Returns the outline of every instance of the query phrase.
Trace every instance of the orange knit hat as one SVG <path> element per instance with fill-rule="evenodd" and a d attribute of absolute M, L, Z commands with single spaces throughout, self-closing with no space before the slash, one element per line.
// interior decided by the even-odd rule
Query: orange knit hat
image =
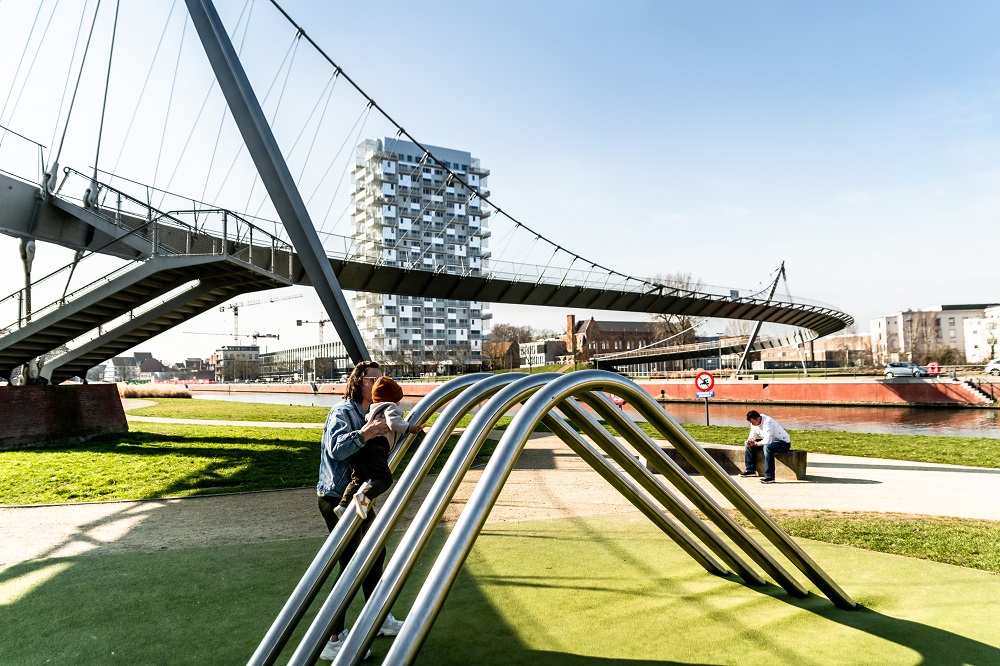
<path fill-rule="evenodd" d="M 372 402 L 376 403 L 387 402 L 399 402 L 403 397 L 403 392 L 400 386 L 395 381 L 388 377 L 383 376 L 376 379 L 373 385 L 372 392 Z"/>

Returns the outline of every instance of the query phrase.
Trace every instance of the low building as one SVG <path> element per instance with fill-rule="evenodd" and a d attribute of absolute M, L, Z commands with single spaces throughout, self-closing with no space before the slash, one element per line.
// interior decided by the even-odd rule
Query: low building
<path fill-rule="evenodd" d="M 803 363 L 808 367 L 830 368 L 867 367 L 872 365 L 871 336 L 867 334 L 842 334 L 811 341 L 799 347 L 792 346 L 761 350 L 759 354 L 760 360 L 753 363 L 754 369 L 761 369 L 801 367 Z"/>
<path fill-rule="evenodd" d="M 341 341 L 327 343 L 260 354 L 259 359 L 258 377 L 268 382 L 314 382 L 335 381 L 350 374 L 353 364 Z"/>
<path fill-rule="evenodd" d="M 970 304 L 936 305 L 916 310 L 906 310 L 871 321 L 871 345 L 874 363 L 878 365 L 893 361 L 905 360 L 919 363 L 937 359 L 926 359 L 928 355 L 941 355 L 949 349 L 953 350 L 957 362 L 964 362 L 966 354 L 965 321 L 969 319 L 984 319 L 986 309 L 995 308 L 998 304 Z"/>
<path fill-rule="evenodd" d="M 520 367 L 535 367 L 557 363 L 559 359 L 567 355 L 566 342 L 564 338 L 548 338 L 520 344 L 520 350 L 521 360 Z"/>
<path fill-rule="evenodd" d="M 1000 311 L 1000 306 L 985 308 L 983 317 L 967 318 L 964 322 L 965 354 L 967 363 L 984 363 L 997 358 L 1000 353 Z"/>
<path fill-rule="evenodd" d="M 214 353 L 215 365 L 215 381 L 220 382 L 227 382 L 252 381 L 257 379 L 260 370 L 259 345 L 231 345 L 222 347 Z"/>

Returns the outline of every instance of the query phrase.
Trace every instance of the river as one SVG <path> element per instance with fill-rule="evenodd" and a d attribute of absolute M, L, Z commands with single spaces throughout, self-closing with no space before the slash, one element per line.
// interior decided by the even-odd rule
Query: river
<path fill-rule="evenodd" d="M 982 437 L 1000 439 L 1000 410 L 988 409 L 947 408 L 791 405 L 762 405 L 759 410 L 775 418 L 786 428 L 805 430 L 834 430 L 838 431 L 943 436 Z M 277 404 L 330 407 L 342 398 L 333 395 L 279 394 L 195 394 L 194 398 Z M 710 425 L 747 426 L 745 405 L 714 403 L 709 408 Z M 679 423 L 705 424 L 705 408 L 703 403 L 666 403 L 665 408 Z M 402 403 L 404 409 L 410 409 L 416 402 L 407 400 Z M 634 419 L 637 414 L 626 405 L 626 409 Z"/>

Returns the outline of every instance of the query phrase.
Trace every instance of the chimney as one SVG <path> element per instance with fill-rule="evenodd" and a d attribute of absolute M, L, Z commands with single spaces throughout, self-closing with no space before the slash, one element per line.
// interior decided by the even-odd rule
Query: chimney
<path fill-rule="evenodd" d="M 570 354 L 575 353 L 576 349 L 575 330 L 575 315 L 571 314 L 566 316 L 566 335 L 567 349 Z"/>

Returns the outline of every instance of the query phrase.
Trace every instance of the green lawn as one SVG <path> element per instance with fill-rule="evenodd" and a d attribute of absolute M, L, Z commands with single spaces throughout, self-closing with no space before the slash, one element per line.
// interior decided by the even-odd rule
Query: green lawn
<path fill-rule="evenodd" d="M 172 497 L 315 486 L 318 468 L 320 429 L 233 427 L 132 422 L 128 433 L 104 436 L 78 446 L 0 452 L 0 504 L 10 505 Z M 453 434 L 432 468 L 432 473 L 440 470 L 459 438 Z M 485 464 L 497 440 L 487 440 L 474 464 Z"/>
<path fill-rule="evenodd" d="M 841 611 L 819 594 L 796 600 L 774 585 L 752 589 L 735 578 L 709 575 L 643 518 L 616 516 L 486 525 L 418 656 L 418 664 L 523 664 L 814 664 L 947 665 L 1000 663 L 1000 623 L 992 622 L 1000 595 L 1000 577 L 980 571 L 809 541 L 802 546 L 863 608 Z M 39 560 L 0 567 L 0 663 L 7 665 L 58 663 L 103 666 L 107 664 L 244 664 L 322 541 L 307 539 L 245 545 Z M 404 618 L 432 561 L 425 555 L 392 612 Z M 384 657 L 393 639 L 379 637 L 372 647 L 376 664 Z M 447 534 L 438 531 L 433 546 L 439 546 Z"/>
<path fill-rule="evenodd" d="M 330 407 L 298 406 L 216 400 L 197 400 L 174 398 L 157 398 L 158 405 L 128 410 L 128 415 L 168 418 L 207 420 L 301 423 L 324 423 Z"/>
<path fill-rule="evenodd" d="M 994 468 L 1000 468 L 1000 440 L 987 438 L 946 437 L 938 436 L 840 432 L 808 430 L 789 430 L 794 448 L 816 453 L 830 454 Z M 739 445 L 746 440 L 746 427 L 710 426 L 684 424 L 684 428 L 698 441 L 718 444 Z M 640 423 L 642 429 L 655 437 L 660 437 L 648 423 Z"/>

